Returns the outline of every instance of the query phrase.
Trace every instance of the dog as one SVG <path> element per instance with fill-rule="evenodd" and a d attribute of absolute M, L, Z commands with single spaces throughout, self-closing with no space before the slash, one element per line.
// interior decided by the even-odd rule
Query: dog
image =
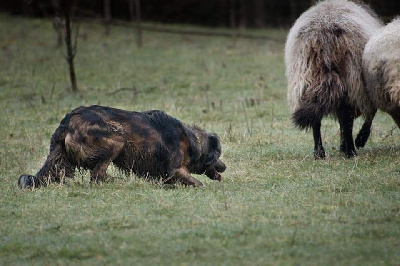
<path fill-rule="evenodd" d="M 179 182 L 185 185 L 197 187 L 203 187 L 202 183 L 190 174 L 204 174 L 211 179 L 221 181 L 222 179 L 221 173 L 227 168 L 220 158 L 222 152 L 219 137 L 215 134 L 211 134 L 195 126 L 188 126 L 162 111 L 156 110 L 141 112 L 126 111 L 105 106 L 94 105 L 87 107 L 80 106 L 67 114 L 62 120 L 52 136 L 50 144 L 50 152 L 44 164 L 35 176 L 24 174 L 19 177 L 18 184 L 20 188 L 45 186 L 52 182 L 61 182 L 65 177 L 73 178 L 76 168 L 90 170 L 90 182 L 101 182 L 111 179 L 107 176 L 106 171 L 111 162 L 118 168 L 128 175 L 132 173 L 145 178 L 161 179 L 164 183 L 174 183 Z"/>

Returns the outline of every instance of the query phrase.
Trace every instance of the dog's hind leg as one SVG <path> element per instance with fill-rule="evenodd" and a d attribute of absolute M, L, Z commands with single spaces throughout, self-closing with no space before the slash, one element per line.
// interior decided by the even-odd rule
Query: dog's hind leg
<path fill-rule="evenodd" d="M 40 169 L 36 175 L 38 182 L 36 182 L 35 186 L 41 185 L 46 186 L 52 182 L 61 182 L 65 178 L 73 178 L 75 169 L 76 168 L 75 164 L 70 161 L 63 146 L 61 145 L 54 145 L 51 149 L 50 153 L 41 169 Z"/>
<path fill-rule="evenodd" d="M 197 187 L 203 187 L 204 185 L 199 181 L 193 177 L 192 177 L 190 173 L 185 167 L 180 167 L 182 168 L 177 169 L 174 176 L 178 181 L 185 185 L 187 185 Z"/>
<path fill-rule="evenodd" d="M 105 181 L 109 179 L 107 174 L 106 171 L 110 163 L 111 162 L 109 158 L 108 159 L 99 161 L 94 168 L 90 170 L 90 178 L 91 182 L 100 182 Z"/>
<path fill-rule="evenodd" d="M 91 182 L 100 182 L 105 181 L 111 179 L 106 173 L 107 169 L 111 162 L 115 160 L 119 155 L 123 147 L 123 146 L 119 141 L 108 140 L 109 145 L 108 149 L 100 149 L 93 151 L 94 157 L 93 155 L 92 161 L 96 161 L 92 168 L 89 168 L 90 172 L 90 176 Z"/>

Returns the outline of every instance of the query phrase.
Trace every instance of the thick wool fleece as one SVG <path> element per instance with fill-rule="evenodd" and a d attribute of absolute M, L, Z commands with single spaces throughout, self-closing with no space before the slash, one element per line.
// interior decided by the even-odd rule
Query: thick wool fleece
<path fill-rule="evenodd" d="M 378 31 L 383 25 L 376 15 L 367 6 L 344 0 L 327 0 L 318 3 L 302 14 L 297 20 L 289 32 L 285 46 L 285 54 L 286 74 L 288 81 L 288 101 L 290 109 L 294 114 L 294 123 L 301 128 L 311 127 L 314 122 L 320 120 L 327 115 L 336 116 L 340 104 L 345 103 L 353 107 L 356 114 L 366 114 L 372 108 L 363 87 L 362 70 L 362 55 L 365 45 L 372 35 Z"/>
<path fill-rule="evenodd" d="M 394 112 L 400 108 L 400 16 L 383 28 L 368 41 L 363 54 L 363 71 L 366 84 L 366 90 L 368 95 L 375 106 L 377 108 L 389 113 Z"/>

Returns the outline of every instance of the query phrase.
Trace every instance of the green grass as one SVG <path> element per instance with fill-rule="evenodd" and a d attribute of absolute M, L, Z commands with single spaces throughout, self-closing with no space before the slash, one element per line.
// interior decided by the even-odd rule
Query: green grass
<path fill-rule="evenodd" d="M 136 49 L 133 29 L 112 27 L 110 36 L 105 36 L 102 25 L 82 24 L 76 60 L 79 94 L 70 94 L 68 73 L 62 50 L 55 48 L 56 39 L 50 21 L 18 18 L 0 15 L 0 193 L 0 265 L 19 264 L 112 264 L 218 265 L 321 264 L 395 265 L 400 263 L 400 200 L 399 131 L 389 116 L 379 113 L 374 123 L 371 139 L 356 159 L 345 159 L 338 149 L 338 123 L 329 119 L 323 120 L 323 139 L 328 156 L 327 160 L 314 161 L 312 133 L 297 131 L 291 123 L 286 101 L 286 82 L 284 74 L 283 47 L 287 31 L 273 29 L 253 32 L 265 36 L 273 36 L 283 42 L 178 35 L 144 32 L 144 48 Z M 221 183 L 197 176 L 207 187 L 203 189 L 186 188 L 182 186 L 166 187 L 157 182 L 149 182 L 133 177 L 125 177 L 113 168 L 108 170 L 115 178 L 113 182 L 90 186 L 87 172 L 77 173 L 76 178 L 62 185 L 56 184 L 32 191 L 17 189 L 17 177 L 23 173 L 35 174 L 46 158 L 51 135 L 64 115 L 78 105 L 100 104 L 131 110 L 161 109 L 188 124 L 195 124 L 220 135 L 224 159 L 228 167 Z M 135 88 L 136 92 L 124 90 L 111 94 L 121 88 Z M 363 121 L 356 120 L 356 132 Z"/>

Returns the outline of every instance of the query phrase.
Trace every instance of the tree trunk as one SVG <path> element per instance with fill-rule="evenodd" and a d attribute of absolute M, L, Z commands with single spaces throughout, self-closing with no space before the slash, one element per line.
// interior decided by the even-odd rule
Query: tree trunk
<path fill-rule="evenodd" d="M 219 9 L 219 26 L 222 27 L 229 27 L 228 20 L 227 18 L 229 17 L 229 0 L 219 0 L 218 11 Z"/>
<path fill-rule="evenodd" d="M 104 6 L 105 28 L 105 34 L 108 35 L 110 34 L 110 25 L 112 17 L 111 15 L 111 11 L 110 0 L 104 0 Z"/>
<path fill-rule="evenodd" d="M 52 0 L 52 6 L 54 10 L 54 16 L 53 23 L 53 27 L 56 32 L 57 36 L 56 47 L 61 47 L 62 45 L 62 28 L 60 14 L 60 0 Z"/>
<path fill-rule="evenodd" d="M 254 5 L 255 10 L 254 8 L 255 19 L 254 24 L 255 22 L 255 27 L 259 28 L 263 28 L 265 25 L 266 13 L 265 15 L 266 10 L 265 9 L 265 5 L 264 0 L 255 0 Z"/>
<path fill-rule="evenodd" d="M 130 21 L 134 21 L 135 19 L 135 11 L 134 4 L 134 0 L 128 0 L 129 8 Z"/>
<path fill-rule="evenodd" d="M 237 1 L 233 0 L 230 0 L 229 3 L 229 18 L 230 28 L 234 29 L 235 27 L 236 29 L 235 12 L 235 2 Z"/>
<path fill-rule="evenodd" d="M 142 38 L 141 21 L 141 15 L 140 0 L 134 0 L 135 7 L 136 23 L 137 32 L 136 33 L 136 41 L 137 45 L 139 48 L 142 47 Z"/>
<path fill-rule="evenodd" d="M 239 27 L 243 29 L 245 29 L 247 26 L 247 15 L 246 0 L 241 0 L 240 3 L 240 16 Z"/>
<path fill-rule="evenodd" d="M 76 44 L 75 42 L 75 47 L 72 46 L 72 37 L 71 24 L 71 20 L 69 10 L 65 10 L 65 30 L 66 28 L 65 36 L 65 40 L 67 51 L 67 58 L 66 58 L 69 65 L 70 78 L 73 92 L 77 92 L 78 90 L 77 83 L 74 66 L 74 58 L 76 54 Z"/>
<path fill-rule="evenodd" d="M 291 16 L 290 14 L 291 23 L 294 23 L 296 21 L 297 17 L 296 4 L 296 0 L 290 0 L 290 7 L 291 13 L 290 11 Z"/>

